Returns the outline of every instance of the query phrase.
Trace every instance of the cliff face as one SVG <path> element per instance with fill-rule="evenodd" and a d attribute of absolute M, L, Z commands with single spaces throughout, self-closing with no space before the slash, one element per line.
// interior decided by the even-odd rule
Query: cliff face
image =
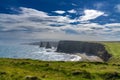
<path fill-rule="evenodd" d="M 90 56 L 91 54 L 91 56 L 94 55 L 99 57 L 105 61 L 107 61 L 111 56 L 107 51 L 104 46 L 105 45 L 103 45 L 99 43 L 88 42 L 74 41 L 60 41 L 58 45 L 57 52 L 62 52 L 71 54 L 78 53 L 85 53 Z"/>

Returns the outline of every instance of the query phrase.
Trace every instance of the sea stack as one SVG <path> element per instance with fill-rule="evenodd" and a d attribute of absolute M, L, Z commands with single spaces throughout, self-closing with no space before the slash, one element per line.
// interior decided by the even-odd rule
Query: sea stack
<path fill-rule="evenodd" d="M 40 47 L 45 47 L 42 41 L 40 44 Z"/>
<path fill-rule="evenodd" d="M 48 41 L 46 44 L 46 49 L 51 48 L 53 47 L 51 45 Z"/>

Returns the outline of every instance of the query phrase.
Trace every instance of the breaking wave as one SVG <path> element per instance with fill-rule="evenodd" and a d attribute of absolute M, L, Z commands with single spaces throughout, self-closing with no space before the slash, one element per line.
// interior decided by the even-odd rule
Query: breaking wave
<path fill-rule="evenodd" d="M 59 53 L 54 51 L 56 50 L 48 49 L 41 48 L 40 51 L 31 53 L 28 55 L 25 56 L 28 58 L 37 59 L 45 61 L 81 61 L 82 60 L 80 56 L 74 55 L 63 53 Z"/>

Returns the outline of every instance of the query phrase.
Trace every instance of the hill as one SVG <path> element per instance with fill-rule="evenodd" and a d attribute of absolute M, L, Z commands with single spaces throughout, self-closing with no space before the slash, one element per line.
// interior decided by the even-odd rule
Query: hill
<path fill-rule="evenodd" d="M 116 63 L 120 63 L 119 60 L 120 62 L 120 42 L 102 42 L 102 44 L 104 44 L 106 48 L 106 49 L 109 53 L 109 54 L 113 55 L 112 56 L 109 61 L 109 62 Z"/>
<path fill-rule="evenodd" d="M 120 78 L 120 64 L 103 63 L 99 62 L 66 62 L 62 61 L 58 62 L 40 61 L 36 60 L 22 59 L 0 59 L 0 80 L 119 80 Z"/>

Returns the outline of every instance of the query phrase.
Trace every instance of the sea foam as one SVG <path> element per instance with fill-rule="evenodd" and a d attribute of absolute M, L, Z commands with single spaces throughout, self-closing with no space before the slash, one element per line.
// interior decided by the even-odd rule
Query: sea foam
<path fill-rule="evenodd" d="M 37 59 L 45 61 L 81 61 L 82 59 L 80 56 L 71 54 L 61 53 L 55 52 L 55 50 L 49 49 L 47 49 L 41 48 L 40 51 L 31 53 L 25 57 L 36 59 Z"/>

